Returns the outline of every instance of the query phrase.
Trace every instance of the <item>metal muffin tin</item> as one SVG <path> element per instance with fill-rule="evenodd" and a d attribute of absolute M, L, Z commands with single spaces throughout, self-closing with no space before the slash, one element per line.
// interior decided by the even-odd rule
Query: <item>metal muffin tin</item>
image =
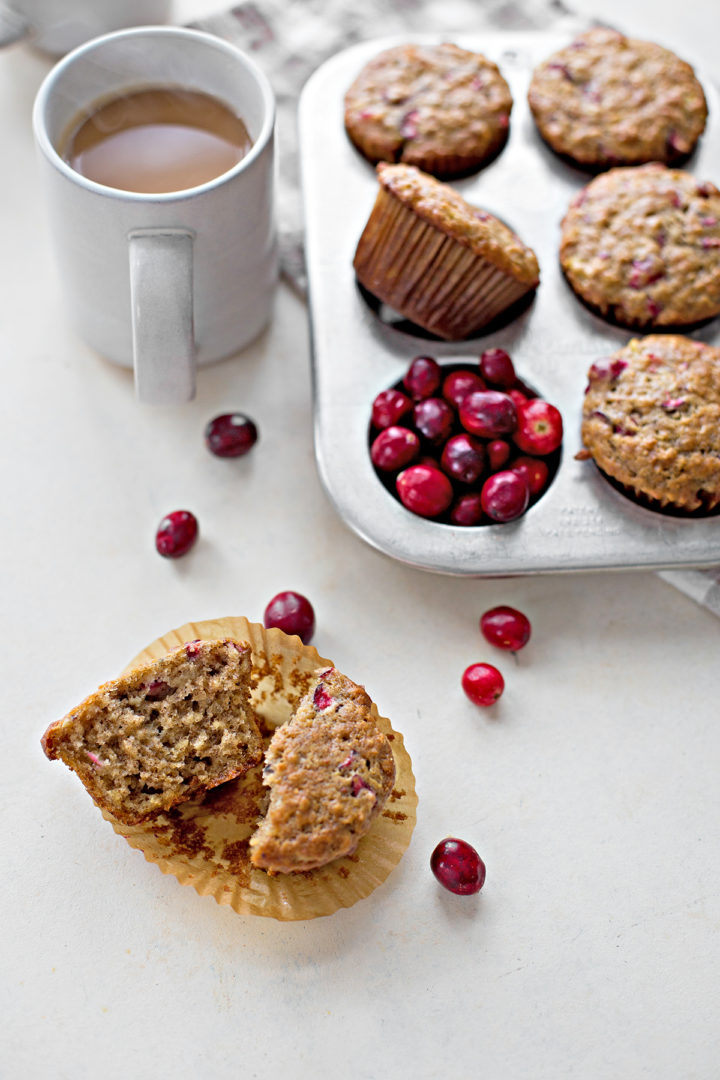
<path fill-rule="evenodd" d="M 363 64 L 382 49 L 402 42 L 396 37 L 353 46 L 326 62 L 308 81 L 300 101 L 300 131 L 312 337 L 316 456 L 321 479 L 333 504 L 348 526 L 379 551 L 415 567 L 448 574 L 475 576 L 639 568 L 697 567 L 720 563 L 720 517 L 684 519 L 650 511 L 634 504 L 605 480 L 591 461 L 578 461 L 582 402 L 589 364 L 623 346 L 634 335 L 595 316 L 577 300 L 565 282 L 558 265 L 559 225 L 571 198 L 591 177 L 558 159 L 537 135 L 525 97 L 535 65 L 569 40 L 552 33 L 447 34 L 448 39 L 497 61 L 511 88 L 514 100 L 509 141 L 499 156 L 480 173 L 452 184 L 470 201 L 506 221 L 538 253 L 542 281 L 532 305 L 504 329 L 460 343 L 446 343 L 411 335 L 380 321 L 358 290 L 351 265 L 356 245 L 374 202 L 377 186 L 374 170 L 350 144 L 343 126 L 343 95 Z M 565 431 L 562 462 L 550 488 L 524 516 L 511 523 L 467 528 L 439 524 L 411 514 L 388 492 L 374 472 L 367 447 L 372 398 L 401 378 L 411 358 L 421 353 L 434 355 L 440 363 L 475 362 L 483 348 L 501 346 L 510 353 L 520 377 L 561 410 Z M 703 79 L 710 112 L 709 126 L 686 168 L 700 179 L 720 179 L 720 109 L 715 88 Z M 720 345 L 720 318 L 687 336 Z M 412 35 L 413 41 L 437 41 L 441 39 Z"/>

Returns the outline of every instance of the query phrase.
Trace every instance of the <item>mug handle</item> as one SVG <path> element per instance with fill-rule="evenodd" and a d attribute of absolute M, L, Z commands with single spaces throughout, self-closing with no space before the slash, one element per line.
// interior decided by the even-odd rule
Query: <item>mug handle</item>
<path fill-rule="evenodd" d="M 132 231 L 128 236 L 130 275 L 133 350 L 136 394 L 141 401 L 151 404 L 178 404 L 192 400 L 195 394 L 195 352 L 193 309 L 193 252 L 194 232 L 185 229 L 151 228 Z"/>
<path fill-rule="evenodd" d="M 29 32 L 29 25 L 22 15 L 5 6 L 5 4 L 0 3 L 0 47 L 12 44 L 27 36 Z"/>

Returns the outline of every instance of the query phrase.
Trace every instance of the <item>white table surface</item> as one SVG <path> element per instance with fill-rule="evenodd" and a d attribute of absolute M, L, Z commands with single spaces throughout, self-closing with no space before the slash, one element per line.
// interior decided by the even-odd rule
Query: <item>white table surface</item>
<path fill-rule="evenodd" d="M 3 725 L 0 1031 L 0 1074 L 3 1078 L 312 1077 L 357 1080 L 483 1076 L 495 1080 L 640 1077 L 715 1080 L 720 1074 L 720 817 L 717 619 L 651 574 L 610 574 L 467 581 L 414 572 L 377 554 L 344 528 L 320 488 L 313 459 L 306 309 L 281 287 L 272 327 L 240 357 L 204 371 L 194 403 L 167 411 L 137 405 L 128 374 L 103 362 L 74 337 L 65 320 L 39 196 L 30 127 L 31 100 L 50 63 L 22 45 L 0 55 L 1 394 L 5 707 Z M 366 687 L 407 739 L 420 799 L 415 836 L 401 864 L 371 897 L 326 919 L 291 924 L 237 915 L 163 875 L 113 833 L 70 771 L 43 758 L 41 731 L 159 634 L 188 620 L 238 613 L 260 621 L 267 599 L 285 587 L 303 591 L 316 606 L 316 648 Z M 602 13 L 626 29 L 692 54 L 718 75 L 710 0 L 613 2 Z M 431 849 L 448 833 L 470 840 L 488 863 L 487 883 L 478 897 L 456 898 L 438 887 L 428 868 Z M 257 420 L 262 438 L 249 458 L 233 462 L 211 458 L 201 441 L 205 421 L 228 408 L 245 410 Z M 476 626 L 481 612 L 498 602 L 520 606 L 533 621 L 533 640 L 516 661 L 485 646 Z M 203 537 L 191 555 L 175 563 L 157 557 L 152 535 L 163 514 L 181 506 L 196 511 Z M 476 709 L 463 697 L 459 679 L 467 663 L 495 661 L 506 676 L 506 694 L 491 712 Z M 176 5 L 177 21 L 211 12 L 221 5 L 190 0 Z"/>

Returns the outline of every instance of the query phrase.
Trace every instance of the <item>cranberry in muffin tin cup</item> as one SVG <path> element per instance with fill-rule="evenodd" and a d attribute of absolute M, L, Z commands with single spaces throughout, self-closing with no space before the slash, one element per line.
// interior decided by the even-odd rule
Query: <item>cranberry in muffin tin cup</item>
<path fill-rule="evenodd" d="M 560 412 L 519 379 L 509 356 L 503 349 L 488 349 L 474 362 L 440 365 L 432 356 L 418 356 L 411 362 L 402 380 L 375 396 L 369 429 L 369 450 L 375 473 L 390 494 L 412 513 L 444 525 L 467 527 L 507 523 L 521 517 L 549 488 L 560 464 L 563 428 Z"/>

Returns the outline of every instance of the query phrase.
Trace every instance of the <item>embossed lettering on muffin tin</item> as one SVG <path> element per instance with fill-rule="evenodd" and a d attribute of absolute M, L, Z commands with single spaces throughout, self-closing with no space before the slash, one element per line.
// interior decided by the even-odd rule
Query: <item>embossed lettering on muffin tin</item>
<path fill-rule="evenodd" d="M 312 336 L 316 455 L 321 479 L 336 509 L 349 526 L 375 548 L 410 565 L 435 572 L 473 576 L 607 569 L 687 567 L 720 564 L 720 518 L 686 519 L 656 513 L 634 504 L 611 486 L 590 461 L 578 462 L 582 403 L 588 367 L 595 360 L 617 350 L 635 335 L 606 323 L 583 307 L 565 283 L 558 263 L 559 225 L 571 198 L 591 177 L 558 159 L 537 134 L 525 98 L 534 65 L 568 42 L 569 36 L 543 33 L 452 34 L 451 41 L 496 60 L 510 85 L 514 99 L 509 142 L 498 158 L 481 172 L 452 184 L 469 200 L 504 219 L 538 253 L 542 279 L 535 300 L 517 320 L 497 332 L 460 343 L 437 342 L 409 335 L 381 323 L 360 295 L 352 269 L 354 251 L 378 190 L 374 170 L 351 145 L 343 126 L 343 95 L 362 65 L 382 49 L 401 42 L 395 37 L 354 46 L 326 62 L 308 81 L 300 102 L 300 128 Z M 562 462 L 551 488 L 525 515 L 513 523 L 467 528 L 438 524 L 413 515 L 392 497 L 375 475 L 368 452 L 368 427 L 373 397 L 399 379 L 415 354 L 432 354 L 440 363 L 475 362 L 483 348 L 504 347 L 511 355 L 519 375 L 562 411 L 565 430 Z M 720 181 L 720 102 L 714 88 L 700 73 L 710 109 L 708 127 L 686 169 L 702 180 Z M 720 346 L 720 318 L 687 335 Z M 412 35 L 413 41 L 439 39 Z"/>

